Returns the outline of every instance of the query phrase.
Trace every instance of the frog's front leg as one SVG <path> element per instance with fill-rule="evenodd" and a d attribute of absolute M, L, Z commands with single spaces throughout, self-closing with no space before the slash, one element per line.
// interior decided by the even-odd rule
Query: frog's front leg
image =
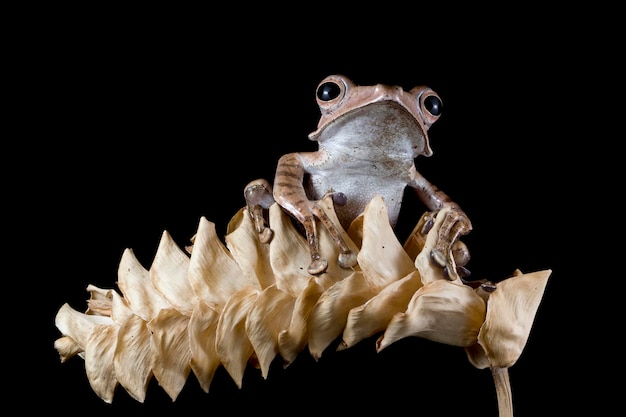
<path fill-rule="evenodd" d="M 326 214 L 317 202 L 309 199 L 304 189 L 303 183 L 305 171 L 304 157 L 308 154 L 292 153 L 283 156 L 279 159 L 274 182 L 273 193 L 275 201 L 297 220 L 301 223 L 304 228 L 311 258 L 311 262 L 306 271 L 313 275 L 317 275 L 326 271 L 328 267 L 328 261 L 321 256 L 319 249 L 319 239 L 316 220 L 319 219 L 329 232 L 331 237 L 337 245 L 340 252 L 338 262 L 341 267 L 350 268 L 357 264 L 357 257 L 342 238 L 339 228 Z"/>
<path fill-rule="evenodd" d="M 272 188 L 268 181 L 261 179 L 257 179 L 247 184 L 244 190 L 244 196 L 249 214 L 253 221 L 255 229 L 259 235 L 259 238 L 262 243 L 269 243 L 273 236 L 273 232 L 267 224 L 265 220 L 265 213 L 275 201 L 272 192 Z"/>
<path fill-rule="evenodd" d="M 444 208 L 449 208 L 438 232 L 437 242 L 430 255 L 432 260 L 438 265 L 443 268 L 444 276 L 451 280 L 459 278 L 463 279 L 471 274 L 464 266 L 469 260 L 469 253 L 464 243 L 460 241 L 460 237 L 472 231 L 472 224 L 465 212 L 442 191 L 428 181 L 415 170 L 413 174 L 413 181 L 412 186 L 420 198 L 430 210 L 439 211 Z"/>

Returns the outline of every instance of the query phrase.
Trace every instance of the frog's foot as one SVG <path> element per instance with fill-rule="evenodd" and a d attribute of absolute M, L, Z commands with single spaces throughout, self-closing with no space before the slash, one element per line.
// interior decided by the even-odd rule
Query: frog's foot
<path fill-rule="evenodd" d="M 437 242 L 430 255 L 432 260 L 443 269 L 443 273 L 446 278 L 450 280 L 469 277 L 470 273 L 465 266 L 469 260 L 469 252 L 464 243 L 460 242 L 459 237 L 471 231 L 471 224 L 463 212 L 457 209 L 453 209 L 447 213 L 445 218 L 438 232 L 438 237 Z"/>
<path fill-rule="evenodd" d="M 328 267 L 328 263 L 326 260 L 322 259 L 315 259 L 317 260 L 312 260 L 311 264 L 307 267 L 307 272 L 312 275 L 318 275 L 326 271 Z"/>
<path fill-rule="evenodd" d="M 257 232 L 262 243 L 269 243 L 273 236 L 273 232 L 267 225 L 265 218 L 265 212 L 274 202 L 271 186 L 265 179 L 259 179 L 251 182 L 244 188 L 244 195 L 247 205 L 248 211 L 253 221 L 255 229 Z"/>
<path fill-rule="evenodd" d="M 357 254 L 352 251 L 348 251 L 347 253 L 343 253 L 339 254 L 338 259 L 339 266 L 345 269 L 349 269 L 353 267 L 357 264 Z"/>
<path fill-rule="evenodd" d="M 262 244 L 263 243 L 270 243 L 273 237 L 273 231 L 270 227 L 265 227 L 259 234 L 259 238 Z"/>

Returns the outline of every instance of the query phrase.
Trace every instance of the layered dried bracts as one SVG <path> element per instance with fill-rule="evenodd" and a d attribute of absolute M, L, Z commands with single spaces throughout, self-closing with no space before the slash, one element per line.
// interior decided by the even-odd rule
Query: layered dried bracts
<path fill-rule="evenodd" d="M 266 379 L 271 364 L 279 354 L 286 367 L 306 348 L 316 360 L 334 342 L 339 340 L 338 349 L 346 349 L 377 334 L 376 349 L 380 351 L 402 338 L 417 337 L 464 348 L 471 363 L 479 369 L 490 368 L 494 375 L 501 410 L 510 409 L 508 370 L 518 359 L 526 343 L 551 270 L 524 273 L 517 271 L 510 277 L 498 281 L 496 288 L 482 286 L 474 287 L 446 277 L 430 258 L 445 211 L 424 213 L 407 240 L 401 244 L 389 223 L 386 205 L 382 198 L 374 198 L 343 235 L 358 254 L 358 264 L 350 270 L 336 264 L 337 247 L 324 229 L 320 227 L 320 247 L 329 261 L 328 270 L 317 277 L 306 272 L 310 259 L 307 243 L 286 213 L 275 203 L 268 211 L 274 235 L 270 243 L 262 243 L 244 207 L 229 222 L 224 242 L 217 236 L 215 225 L 203 217 L 189 246 L 182 250 L 165 230 L 149 270 L 142 266 L 129 248 L 124 252 L 119 265 L 116 289 L 87 288 L 91 295 L 84 314 L 65 304 L 59 309 L 55 323 L 62 335 L 54 344 L 63 362 L 75 356 L 83 357 L 89 383 L 99 397 L 109 404 L 120 384 L 136 401 L 144 402 L 149 381 L 154 377 L 172 400 L 176 400 L 190 373 L 194 373 L 204 391 L 208 392 L 216 370 L 222 365 L 240 388 L 246 368 L 254 364 Z M 323 210 L 338 223 L 331 199 L 322 200 Z"/>

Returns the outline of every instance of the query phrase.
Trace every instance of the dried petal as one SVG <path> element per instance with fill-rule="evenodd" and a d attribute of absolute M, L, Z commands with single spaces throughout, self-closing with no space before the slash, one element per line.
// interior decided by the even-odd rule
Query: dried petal
<path fill-rule="evenodd" d="M 266 288 L 276 282 L 270 262 L 269 251 L 270 246 L 260 241 L 258 234 L 248 213 L 246 208 L 242 208 L 233 217 L 229 223 L 225 240 L 227 247 L 241 269 L 243 274 L 251 276 L 259 284 L 261 289 Z"/>
<path fill-rule="evenodd" d="M 426 234 L 429 230 L 425 230 L 426 223 L 434 222 L 434 216 L 432 212 L 426 212 L 421 217 L 411 233 L 406 239 L 403 247 L 411 259 L 415 260 L 417 256 L 421 253 L 426 243 Z M 432 225 L 428 227 L 432 229 Z"/>
<path fill-rule="evenodd" d="M 191 367 L 202 389 L 208 393 L 212 381 L 215 373 L 220 364 L 220 360 L 215 347 L 216 343 L 217 327 L 219 319 L 219 311 L 212 307 L 200 301 L 194 310 L 189 322 L 189 339 L 191 354 Z"/>
<path fill-rule="evenodd" d="M 60 356 L 61 363 L 65 362 L 76 355 L 82 353 L 84 350 L 75 340 L 67 336 L 63 336 L 54 341 L 54 347 L 58 352 Z"/>
<path fill-rule="evenodd" d="M 187 278 L 187 274 L 190 261 L 188 255 L 183 252 L 173 240 L 168 232 L 164 230 L 153 262 L 149 270 L 150 276 L 150 280 L 155 289 L 172 305 L 180 312 L 190 316 L 194 308 L 198 301 L 198 299 Z"/>
<path fill-rule="evenodd" d="M 86 373 L 91 387 L 98 396 L 107 403 L 112 403 L 115 390 L 118 384 L 114 369 L 113 360 L 115 350 L 117 342 L 117 335 L 118 327 L 110 325 L 96 325 L 93 329 L 86 341 L 85 352 L 85 365 Z"/>
<path fill-rule="evenodd" d="M 97 315 L 90 315 L 76 311 L 66 303 L 59 309 L 55 318 L 55 326 L 59 329 L 63 336 L 68 336 L 79 346 L 81 351 L 85 350 L 87 342 L 96 325 L 109 325 L 114 322 L 110 317 Z"/>
<path fill-rule="evenodd" d="M 256 288 L 247 287 L 232 295 L 225 304 L 218 321 L 216 340 L 216 350 L 222 364 L 239 388 L 241 388 L 244 374 L 248 361 L 254 353 L 252 346 L 247 336 L 245 328 L 245 323 L 248 313 L 252 308 L 259 292 Z"/>
<path fill-rule="evenodd" d="M 223 305 L 230 296 L 244 287 L 253 286 L 260 289 L 259 283 L 254 275 L 248 275 L 244 273 L 228 250 L 222 243 L 216 233 L 215 224 L 202 217 L 199 224 L 192 251 L 187 277 L 197 297 L 208 304 Z"/>
<path fill-rule="evenodd" d="M 368 203 L 364 211 L 363 226 L 363 237 L 362 246 L 358 256 L 358 262 L 362 271 L 372 287 L 380 290 L 390 283 L 408 275 L 416 269 L 413 262 L 400 243 L 389 222 L 387 207 L 382 197 L 378 195 Z"/>
<path fill-rule="evenodd" d="M 255 301 L 253 306 L 248 314 L 245 326 L 248 337 L 256 354 L 263 377 L 267 378 L 270 365 L 278 353 L 278 334 L 283 330 L 287 328 L 291 320 L 294 305 L 295 301 L 294 297 L 282 291 L 275 286 L 270 286 L 260 293 Z"/>
<path fill-rule="evenodd" d="M 386 329 L 387 326 L 392 317 L 397 313 L 406 311 L 408 305 L 413 295 L 422 285 L 421 279 L 418 271 L 414 271 L 403 279 L 393 282 L 383 289 L 377 294 L 363 304 L 350 310 L 343 334 L 343 338 L 338 348 L 340 350 L 346 349 L 355 345 L 362 340 Z"/>
<path fill-rule="evenodd" d="M 131 249 L 126 249 L 123 253 L 118 269 L 118 286 L 125 299 L 132 311 L 146 321 L 148 321 L 155 317 L 161 309 L 165 309 L 172 308 L 172 305 L 155 289 L 150 280 L 150 273 L 140 263 Z"/>
<path fill-rule="evenodd" d="M 308 322 L 310 313 L 320 297 L 324 290 L 318 283 L 315 278 L 310 278 L 308 284 L 296 300 L 293 310 L 291 321 L 288 328 L 280 332 L 278 338 L 279 352 L 283 360 L 284 366 L 287 366 L 296 359 L 297 355 L 305 348 L 308 342 Z"/>
<path fill-rule="evenodd" d="M 414 295 L 405 313 L 398 313 L 394 315 L 384 333 L 377 342 L 377 350 L 380 351 L 394 342 L 408 336 L 419 336 L 436 342 L 465 347 L 476 343 L 479 330 L 485 318 L 486 309 L 484 301 L 468 286 L 460 285 L 444 280 L 436 280 L 419 289 Z"/>
<path fill-rule="evenodd" d="M 172 400 L 175 400 L 184 386 L 190 371 L 191 352 L 189 346 L 189 335 L 187 329 L 190 318 L 173 309 L 161 310 L 157 316 L 147 324 L 149 329 L 152 333 L 152 370 L 161 387 L 165 390 Z"/>
<path fill-rule="evenodd" d="M 484 349 L 490 368 L 508 368 L 515 364 L 522 352 L 527 342 L 534 319 L 544 293 L 551 270 L 547 269 L 531 273 L 517 274 L 498 283 L 495 291 L 489 294 L 486 318 L 478 336 L 478 342 Z M 475 358 L 476 352 L 471 349 L 468 353 L 470 361 L 477 367 L 484 367 L 485 361 L 479 356 Z"/>
<path fill-rule="evenodd" d="M 341 335 L 345 325 L 349 311 L 353 308 L 362 304 L 376 294 L 377 290 L 371 288 L 369 282 L 365 279 L 364 272 L 356 271 L 347 278 L 336 283 L 323 293 L 311 312 L 308 325 L 309 329 L 309 351 L 316 360 L 320 358 L 323 352 L 335 339 Z"/>
<path fill-rule="evenodd" d="M 143 403 L 145 398 L 149 382 L 153 375 L 152 368 L 151 331 L 149 330 L 145 321 L 137 315 L 133 315 L 126 320 L 119 328 L 117 335 L 117 344 L 115 354 L 113 361 L 115 373 L 120 385 L 136 400 Z"/>

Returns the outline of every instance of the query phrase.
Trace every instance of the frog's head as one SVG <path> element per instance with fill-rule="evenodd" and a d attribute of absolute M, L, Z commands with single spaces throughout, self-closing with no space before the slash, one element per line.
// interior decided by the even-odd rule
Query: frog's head
<path fill-rule="evenodd" d="M 442 100 L 431 88 L 424 86 L 416 87 L 406 92 L 400 87 L 380 84 L 371 86 L 359 86 L 343 75 L 331 75 L 320 81 L 316 91 L 316 98 L 321 114 L 317 129 L 309 135 L 309 139 L 322 143 L 341 138 L 348 140 L 360 139 L 373 141 L 363 145 L 381 145 L 380 140 L 386 140 L 385 146 L 405 146 L 414 158 L 419 155 L 432 156 L 432 150 L 429 143 L 428 129 L 440 117 L 442 109 Z"/>

